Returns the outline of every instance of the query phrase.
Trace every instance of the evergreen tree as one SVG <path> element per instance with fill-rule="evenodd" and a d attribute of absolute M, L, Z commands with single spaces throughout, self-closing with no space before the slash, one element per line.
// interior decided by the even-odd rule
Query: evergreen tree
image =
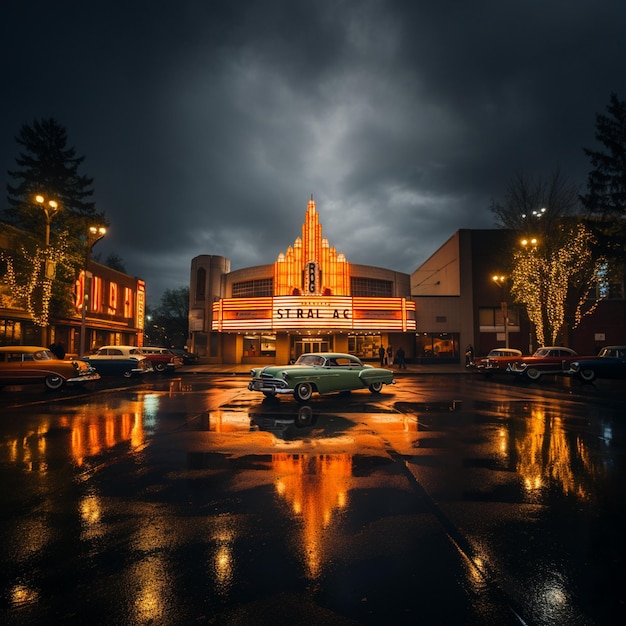
<path fill-rule="evenodd" d="M 105 215 L 96 213 L 94 204 L 91 200 L 93 179 L 78 172 L 85 157 L 77 157 L 74 148 L 67 148 L 67 131 L 55 120 L 51 118 L 22 125 L 16 141 L 22 148 L 16 162 L 20 169 L 7 172 L 16 184 L 7 184 L 7 196 L 8 206 L 3 213 L 3 220 L 30 233 L 32 237 L 23 241 L 25 257 L 35 260 L 42 258 L 58 258 L 54 279 L 39 277 L 41 289 L 49 290 L 49 296 L 38 299 L 46 303 L 44 309 L 32 317 L 44 325 L 49 311 L 52 316 L 65 316 L 73 306 L 74 282 L 79 271 L 83 267 L 88 226 L 94 224 L 106 225 Z M 31 268 L 15 276 L 16 285 L 33 290 L 27 285 L 36 280 L 38 263 L 33 262 Z M 41 205 L 36 200 L 37 195 L 58 202 L 59 210 L 47 220 Z M 50 227 L 49 248 L 43 246 L 46 221 Z"/>
<path fill-rule="evenodd" d="M 122 258 L 118 254 L 114 253 L 110 253 L 106 258 L 103 263 L 105 265 L 113 269 L 123 273 L 127 273 L 126 267 L 124 262 Z"/>
<path fill-rule="evenodd" d="M 79 173 L 79 169 L 85 158 L 76 156 L 75 148 L 67 148 L 67 132 L 55 119 L 35 120 L 32 125 L 23 124 L 15 140 L 23 148 L 16 160 L 19 169 L 8 172 L 9 176 L 16 181 L 15 185 L 7 184 L 7 195 L 8 207 L 4 212 L 4 220 L 36 235 L 43 233 L 45 226 L 41 206 L 36 203 L 35 196 L 41 195 L 58 203 L 61 209 L 51 223 L 51 231 L 52 235 L 66 230 L 79 236 L 88 224 L 94 222 L 105 223 L 104 215 L 95 213 L 95 204 L 91 200 L 93 179 Z"/>
<path fill-rule="evenodd" d="M 597 233 L 600 244 L 606 253 L 615 259 L 626 260 L 626 101 L 620 100 L 616 94 L 612 92 L 606 114 L 596 114 L 596 140 L 603 146 L 602 150 L 584 149 L 585 155 L 589 157 L 593 168 L 588 177 L 587 194 L 581 196 L 581 200 L 591 217 L 591 223 Z"/>

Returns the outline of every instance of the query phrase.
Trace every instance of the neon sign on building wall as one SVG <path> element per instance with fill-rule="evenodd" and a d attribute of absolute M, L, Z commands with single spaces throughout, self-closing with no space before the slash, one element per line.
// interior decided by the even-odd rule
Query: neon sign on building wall
<path fill-rule="evenodd" d="M 342 330 L 381 330 L 410 331 L 415 330 L 415 303 L 404 298 L 382 298 L 303 296 L 291 297 L 223 299 L 213 304 L 213 317 L 212 330 L 221 332 L 249 330 L 281 330 L 316 329 L 320 328 Z"/>

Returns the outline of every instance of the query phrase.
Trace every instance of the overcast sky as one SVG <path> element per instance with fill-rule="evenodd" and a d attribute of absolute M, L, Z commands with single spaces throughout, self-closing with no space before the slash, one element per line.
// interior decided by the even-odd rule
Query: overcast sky
<path fill-rule="evenodd" d="M 557 168 L 584 186 L 590 166 L 582 147 L 595 148 L 595 114 L 605 112 L 612 91 L 626 99 L 626 3 L 622 0 L 139 0 L 1 0 L 0 178 L 6 206 L 7 169 L 14 169 L 20 146 L 14 141 L 22 124 L 52 117 L 68 130 L 69 145 L 86 158 L 79 172 L 94 178 L 94 200 L 111 222 L 109 233 L 93 250 L 103 258 L 113 251 L 124 260 L 128 273 L 146 279 L 149 303 L 156 306 L 164 289 L 188 285 L 191 258 L 201 254 L 224 255 L 235 269 L 273 262 L 299 235 L 310 196 L 315 198 L 325 238 L 352 262 L 411 273 L 459 228 L 493 228 L 490 201 L 503 199 L 507 183 L 519 171 L 547 175 Z"/>

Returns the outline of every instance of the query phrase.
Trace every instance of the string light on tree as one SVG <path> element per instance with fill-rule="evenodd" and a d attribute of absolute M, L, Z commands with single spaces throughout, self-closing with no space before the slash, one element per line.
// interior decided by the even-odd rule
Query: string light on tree
<path fill-rule="evenodd" d="M 538 343 L 543 347 L 548 339 L 554 346 L 560 342 L 567 322 L 571 323 L 572 328 L 576 328 L 584 317 L 594 310 L 603 296 L 593 299 L 589 297 L 598 281 L 603 261 L 593 261 L 591 249 L 593 238 L 591 231 L 582 224 L 575 224 L 561 227 L 560 240 L 566 244 L 554 247 L 540 246 L 536 238 L 526 238 L 521 241 L 522 248 L 514 253 L 511 277 L 511 293 L 518 302 L 525 305 L 529 319 L 534 326 Z M 568 304 L 575 301 L 573 318 L 566 321 Z"/>

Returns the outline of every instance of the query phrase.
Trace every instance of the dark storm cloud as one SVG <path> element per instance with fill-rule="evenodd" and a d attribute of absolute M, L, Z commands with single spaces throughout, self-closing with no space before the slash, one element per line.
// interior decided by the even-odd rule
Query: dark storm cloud
<path fill-rule="evenodd" d="M 552 1 L 527 0 L 455 1 L 262 1 L 42 2 L 9 0 L 0 7 L 3 58 L 2 85 L 1 170 L 13 169 L 18 147 L 13 140 L 21 124 L 52 115 L 67 129 L 71 145 L 87 157 L 82 171 L 95 179 L 95 200 L 112 222 L 109 234 L 94 251 L 104 256 L 112 251 L 124 258 L 129 272 L 147 279 L 149 299 L 155 304 L 163 290 L 188 283 L 190 258 L 202 253 L 230 257 L 233 269 L 271 262 L 299 236 L 309 196 L 314 194 L 326 238 L 351 261 L 410 272 L 458 229 L 492 227 L 489 201 L 502 197 L 508 180 L 521 170 L 546 174 L 557 167 L 582 184 L 589 168 L 581 147 L 593 145 L 595 114 L 604 111 L 613 90 L 624 99 L 626 48 L 622 43 L 626 5 L 608 0 Z"/>

